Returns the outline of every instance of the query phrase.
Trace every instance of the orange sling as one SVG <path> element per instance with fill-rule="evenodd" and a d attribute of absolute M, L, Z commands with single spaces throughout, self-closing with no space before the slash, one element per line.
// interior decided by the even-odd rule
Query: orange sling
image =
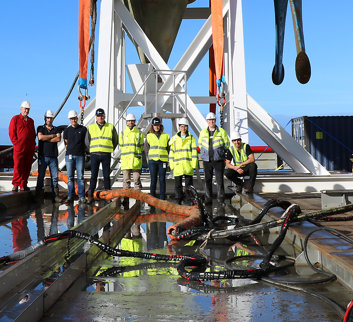
<path fill-rule="evenodd" d="M 89 44 L 90 22 L 90 18 L 91 0 L 79 0 L 79 87 L 87 90 L 87 74 L 89 51 Z"/>
<path fill-rule="evenodd" d="M 222 0 L 211 0 L 211 11 L 212 31 L 212 35 L 214 54 L 216 75 L 217 81 L 217 87 L 221 87 L 221 83 L 224 83 L 223 68 L 224 46 L 224 42 L 223 19 L 223 5 Z"/>

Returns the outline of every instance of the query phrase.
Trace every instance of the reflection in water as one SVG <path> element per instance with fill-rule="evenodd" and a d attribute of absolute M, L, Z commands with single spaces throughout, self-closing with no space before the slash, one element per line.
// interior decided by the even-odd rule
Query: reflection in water
<path fill-rule="evenodd" d="M 72 204 L 71 203 L 68 207 L 68 213 L 67 224 L 67 228 L 70 229 L 74 226 L 75 216 L 75 210 Z"/>
<path fill-rule="evenodd" d="M 81 204 L 76 205 L 75 207 L 71 204 L 70 206 L 69 204 L 67 211 L 68 211 L 67 228 L 70 229 L 75 226 L 82 222 L 85 218 L 85 205 Z M 75 224 L 75 213 L 77 210 L 77 215 L 76 213 L 77 218 L 77 222 Z"/>
<path fill-rule="evenodd" d="M 235 280 L 214 280 L 206 283 L 198 282 L 190 282 L 180 278 L 175 267 L 169 263 L 162 263 L 134 258 L 115 258 L 102 262 L 100 271 L 93 279 L 95 283 L 86 289 L 94 291 L 98 294 L 81 294 L 76 298 L 61 299 L 63 310 L 49 318 L 59 320 L 63 318 L 70 320 L 177 320 L 224 321 L 264 321 L 268 320 L 279 321 L 292 320 L 294 315 L 297 320 L 337 320 L 337 315 L 328 313 L 329 309 L 312 299 L 301 295 L 280 291 L 259 281 L 253 281 L 249 279 Z M 140 232 L 138 225 L 131 229 L 121 242 L 120 248 L 132 251 L 147 251 L 152 248 L 157 253 L 165 253 L 164 243 L 166 239 L 165 224 L 154 223 L 146 226 L 146 234 Z M 225 260 L 236 255 L 252 254 L 254 250 L 254 243 L 251 239 L 238 241 L 223 240 L 221 245 L 210 241 L 205 249 L 205 254 L 209 257 L 209 266 L 204 269 L 209 272 L 215 272 L 225 269 L 224 264 Z M 179 254 L 195 254 L 201 242 L 190 243 L 174 241 L 170 251 Z M 62 218 L 61 223 L 65 223 L 68 227 L 73 226 L 76 208 L 78 223 L 84 217 L 84 207 L 67 209 L 67 217 Z M 212 208 L 213 216 L 227 214 L 229 210 L 217 206 L 217 210 Z M 48 279 L 52 280 L 63 271 L 62 266 L 60 270 L 56 269 Z M 268 241 L 262 239 L 262 244 L 268 247 Z M 93 208 L 86 207 L 87 212 L 93 212 Z M 103 235 L 109 229 L 108 224 L 103 231 Z M 261 253 L 262 249 L 256 248 L 256 252 Z M 239 264 L 249 264 L 243 261 Z M 110 273 L 106 272 L 110 267 Z M 238 284 L 239 280 L 243 285 Z M 102 274 L 104 270 L 106 275 Z"/>
<path fill-rule="evenodd" d="M 59 230 L 58 229 L 58 221 L 59 209 L 59 205 L 55 203 L 53 203 L 52 206 L 52 210 L 51 223 L 49 233 L 49 235 L 56 234 L 57 234 Z"/>
<path fill-rule="evenodd" d="M 35 218 L 37 225 L 37 239 L 38 241 L 43 239 L 45 236 L 44 222 L 43 217 L 43 213 L 41 208 L 39 208 L 35 210 Z"/>
<path fill-rule="evenodd" d="M 85 205 L 81 204 L 80 203 L 78 207 L 77 218 L 77 224 L 81 223 L 85 218 Z"/>
<path fill-rule="evenodd" d="M 30 246 L 31 244 L 31 239 L 29 231 L 27 224 L 27 219 L 25 218 L 21 218 L 19 219 L 11 222 L 12 230 L 13 244 L 13 248 L 14 252 L 17 252 L 26 248 Z"/>
<path fill-rule="evenodd" d="M 167 243 L 166 224 L 167 223 L 155 222 L 153 223 L 148 223 L 147 226 L 147 250 L 150 250 L 164 248 Z"/>

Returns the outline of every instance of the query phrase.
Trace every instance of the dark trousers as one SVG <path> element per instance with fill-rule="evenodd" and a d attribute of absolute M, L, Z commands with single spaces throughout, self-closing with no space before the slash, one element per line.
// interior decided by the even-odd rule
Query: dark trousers
<path fill-rule="evenodd" d="M 212 199 L 213 172 L 214 169 L 217 186 L 217 200 L 221 202 L 224 202 L 224 198 L 225 194 L 224 191 L 224 169 L 225 165 L 223 160 L 218 161 L 204 162 L 203 161 L 204 166 L 205 180 L 205 200 L 207 201 L 211 201 Z"/>
<path fill-rule="evenodd" d="M 182 177 L 184 176 L 176 176 L 174 177 L 175 181 L 175 198 L 178 202 L 180 205 L 184 195 L 183 191 L 182 182 Z M 191 185 L 193 185 L 193 177 L 188 175 L 185 175 L 185 187 L 187 187 Z"/>
<path fill-rule="evenodd" d="M 110 180 L 110 169 L 111 155 L 107 153 L 108 154 L 100 154 L 92 153 L 91 156 L 91 176 L 90 183 L 89 192 L 91 195 L 96 188 L 99 168 L 101 162 L 102 164 L 103 173 L 104 181 L 104 188 L 105 190 L 109 190 L 111 189 Z"/>
<path fill-rule="evenodd" d="M 160 199 L 165 200 L 166 196 L 166 175 L 167 163 L 163 162 L 160 160 L 157 161 L 153 160 L 149 160 L 149 167 L 151 179 L 150 188 L 150 195 L 154 196 L 155 198 L 156 194 L 157 178 L 159 175 L 160 191 Z"/>
<path fill-rule="evenodd" d="M 250 186 L 249 188 L 252 189 L 254 187 L 257 174 L 257 167 L 256 163 L 251 163 L 242 168 L 244 172 L 243 174 L 240 174 L 236 171 L 232 169 L 226 169 L 225 171 L 225 175 L 226 177 L 237 185 L 242 185 L 243 181 L 238 177 L 245 176 L 249 176 L 250 178 L 249 182 Z"/>

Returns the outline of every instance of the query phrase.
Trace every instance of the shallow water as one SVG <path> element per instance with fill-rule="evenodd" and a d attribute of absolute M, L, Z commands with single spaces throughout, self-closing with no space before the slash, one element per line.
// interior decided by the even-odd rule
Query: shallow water
<path fill-rule="evenodd" d="M 44 320 L 57 321 L 65 320 L 82 321 L 156 321 L 200 321 L 296 321 L 301 320 L 336 321 L 341 318 L 334 309 L 324 302 L 310 295 L 278 288 L 258 280 L 247 279 L 217 280 L 201 282 L 188 281 L 180 277 L 174 264 L 131 258 L 118 258 L 108 258 L 96 266 L 94 276 L 82 276 L 85 286 L 74 284 L 45 316 Z M 49 234 L 62 232 L 76 225 L 98 209 L 87 205 L 71 207 L 48 202 L 35 209 L 1 224 L 0 230 L 1 254 L 6 255 L 36 242 Z M 199 252 L 200 242 L 187 246 L 185 242 L 171 243 L 166 234 L 166 228 L 172 223 L 154 222 L 140 226 L 141 237 L 132 229 L 127 239 L 135 245 L 135 251 L 141 251 L 165 254 L 194 254 Z M 204 255 L 209 259 L 208 271 L 225 270 L 225 260 L 239 254 L 239 245 L 234 241 L 218 241 L 214 243 L 209 242 L 204 251 Z M 336 282 L 304 287 L 310 290 L 321 293 L 334 299 L 343 306 L 352 296 L 352 292 Z M 256 246 L 251 239 L 240 240 L 242 249 L 251 254 L 265 254 L 269 247 L 268 235 L 259 236 L 261 246 Z M 294 268 L 288 268 L 277 273 L 276 279 L 316 279 L 321 276 L 314 275 L 298 276 Z M 228 203 L 225 207 L 217 205 L 208 209 L 215 215 L 240 215 Z M 33 293 L 49 286 L 65 269 L 65 265 L 36 288 Z M 251 261 L 243 260 L 238 262 L 238 268 L 258 265 L 261 259 Z M 98 276 L 110 268 L 110 276 L 106 277 Z M 111 271 L 123 266 L 125 271 L 118 273 Z M 278 249 L 279 253 L 284 254 L 283 249 Z M 292 247 L 282 247 L 288 250 Z"/>

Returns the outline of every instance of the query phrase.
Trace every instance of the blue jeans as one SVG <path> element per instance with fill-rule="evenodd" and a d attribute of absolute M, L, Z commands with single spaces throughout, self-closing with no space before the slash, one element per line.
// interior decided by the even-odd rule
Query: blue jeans
<path fill-rule="evenodd" d="M 74 194 L 75 190 L 74 178 L 75 174 L 75 169 L 77 172 L 77 176 L 78 192 L 79 198 L 83 198 L 85 197 L 84 174 L 84 156 L 66 155 L 65 158 L 66 165 L 68 177 L 68 198 L 72 198 Z"/>
<path fill-rule="evenodd" d="M 157 176 L 159 176 L 160 190 L 160 198 L 161 200 L 165 200 L 166 196 L 166 178 L 165 180 L 166 175 L 167 163 L 160 161 L 149 160 L 149 167 L 151 179 L 150 188 L 150 195 L 154 196 L 155 198 L 156 194 Z"/>
<path fill-rule="evenodd" d="M 110 180 L 110 170 L 111 154 L 100 154 L 92 153 L 91 156 L 91 178 L 90 182 L 89 193 L 94 193 L 92 192 L 96 189 L 98 173 L 99 169 L 100 163 L 102 163 L 104 182 L 104 188 L 105 190 L 109 190 L 111 189 Z"/>
<path fill-rule="evenodd" d="M 52 188 L 58 188 L 58 159 L 55 157 L 48 157 L 40 156 L 38 160 L 38 175 L 36 189 L 42 189 L 44 185 L 44 179 L 47 166 L 49 165 L 51 180 Z"/>

